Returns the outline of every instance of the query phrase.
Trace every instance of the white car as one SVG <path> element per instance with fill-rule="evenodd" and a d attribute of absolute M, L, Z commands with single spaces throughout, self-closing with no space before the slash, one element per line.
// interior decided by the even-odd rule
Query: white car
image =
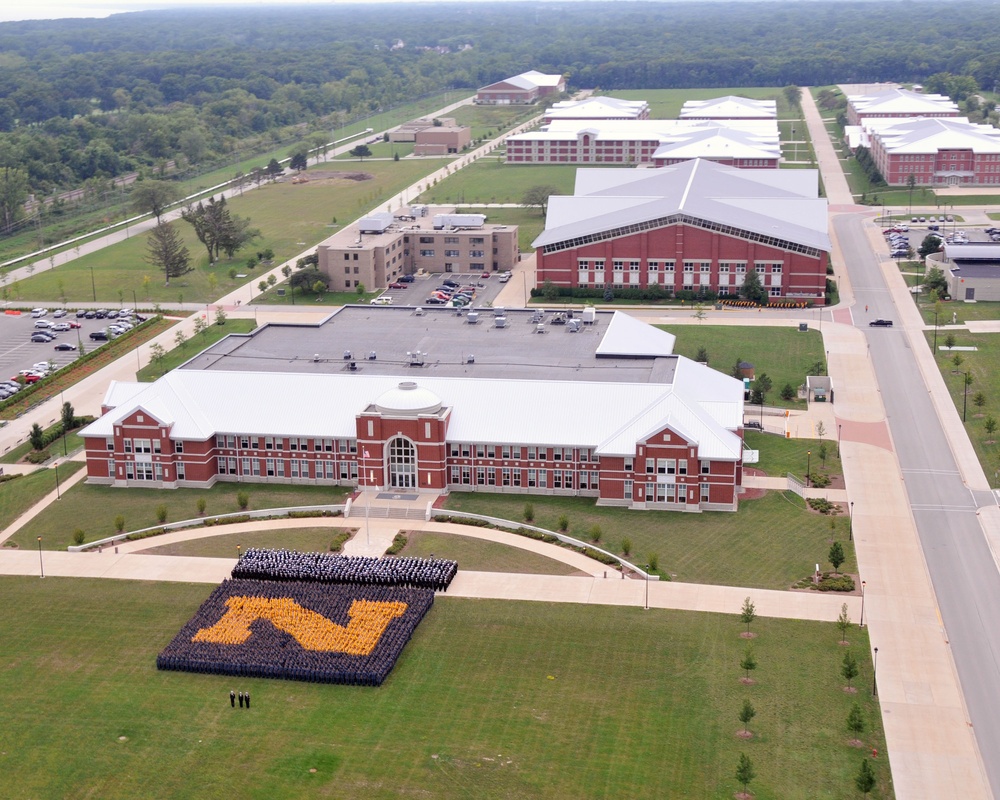
<path fill-rule="evenodd" d="M 67 311 L 64 309 L 57 309 L 53 314 L 53 318 L 62 318 L 67 315 Z"/>
<path fill-rule="evenodd" d="M 393 302 L 393 297 L 384 295 L 375 298 L 370 301 L 370 305 L 391 305 Z"/>
<path fill-rule="evenodd" d="M 53 327 L 53 323 L 47 320 L 43 319 L 37 319 L 34 324 L 34 328 L 39 329 L 48 329 Z"/>
<path fill-rule="evenodd" d="M 34 318 L 40 318 L 46 316 L 49 312 L 49 310 L 44 308 L 36 308 L 32 310 L 31 315 Z"/>
<path fill-rule="evenodd" d="M 52 325 L 51 330 L 61 332 L 69 331 L 72 327 L 67 323 L 63 322 Z"/>

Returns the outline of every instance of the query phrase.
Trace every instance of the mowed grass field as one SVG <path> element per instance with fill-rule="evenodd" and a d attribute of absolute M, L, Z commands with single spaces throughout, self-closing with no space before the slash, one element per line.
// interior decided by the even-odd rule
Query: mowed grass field
<path fill-rule="evenodd" d="M 705 347 L 708 352 L 710 366 L 729 375 L 738 359 L 754 364 L 756 376 L 766 373 L 774 386 L 765 399 L 766 405 L 794 408 L 805 408 L 806 403 L 797 399 L 789 401 L 782 400 L 780 392 L 787 382 L 796 390 L 810 372 L 811 367 L 818 363 L 826 365 L 821 334 L 815 330 L 800 332 L 794 327 L 741 327 L 700 325 L 656 326 L 677 336 L 674 352 L 695 359 L 700 348 Z M 748 414 L 753 408 L 747 405 Z"/>
<path fill-rule="evenodd" d="M 117 301 L 120 289 L 127 298 L 134 290 L 140 304 L 210 301 L 244 283 L 249 283 L 247 299 L 259 292 L 256 287 L 264 268 L 245 269 L 247 256 L 271 247 L 279 264 L 318 243 L 355 218 L 439 166 L 432 161 L 373 162 L 325 165 L 309 170 L 308 175 L 324 171 L 341 171 L 371 174 L 371 180 L 353 180 L 345 178 L 314 179 L 305 184 L 277 183 L 256 188 L 226 202 L 234 214 L 249 218 L 263 234 L 230 262 L 226 257 L 209 267 L 207 254 L 188 223 L 177 221 L 173 223 L 189 250 L 194 271 L 173 279 L 167 287 L 160 272 L 146 261 L 148 234 L 134 236 L 126 241 L 80 257 L 56 269 L 39 272 L 30 278 L 9 284 L 11 298 L 59 301 L 64 293 L 68 302 L 91 300 L 95 288 L 98 300 Z M 233 281 L 228 274 L 232 267 L 249 277 Z M 214 275 L 216 288 L 212 289 L 210 275 Z M 94 289 L 90 286 L 93 267 Z"/>
<path fill-rule="evenodd" d="M 296 550 L 300 552 L 314 552 L 327 553 L 334 538 L 346 528 L 339 527 L 317 527 L 237 533 L 224 533 L 225 527 L 211 529 L 214 535 L 175 543 L 158 545 L 156 536 L 148 539 L 148 548 L 141 551 L 144 555 L 163 555 L 236 559 L 240 548 L 244 551 L 250 547 L 285 549 Z M 349 532 L 357 528 L 347 528 Z"/>
<path fill-rule="evenodd" d="M 518 524 L 524 521 L 524 506 L 530 502 L 534 511 L 534 525 L 555 531 L 563 514 L 569 519 L 569 535 L 588 542 L 594 525 L 601 527 L 600 547 L 623 556 L 622 539 L 629 538 L 632 546 L 629 560 L 640 565 L 647 563 L 649 554 L 656 553 L 660 571 L 676 581 L 784 590 L 811 574 L 817 562 L 824 566 L 833 538 L 841 542 L 847 558 L 840 571 L 856 575 L 857 571 L 853 542 L 848 541 L 847 520 L 807 511 L 803 501 L 791 493 L 770 492 L 760 499 L 741 501 L 738 513 L 718 512 L 693 513 L 656 511 L 638 511 L 597 505 L 589 498 L 454 492 L 449 496 L 444 513 L 475 513 L 506 519 Z"/>
<path fill-rule="evenodd" d="M 36 471 L 18 478 L 0 483 L 0 531 L 4 530 L 8 525 L 33 506 L 49 493 L 56 490 L 56 475 L 54 470 L 41 468 Z M 60 481 L 65 481 L 85 465 L 78 462 L 68 462 L 58 467 Z"/>
<path fill-rule="evenodd" d="M 461 570 L 560 575 L 579 575 L 583 574 L 565 563 L 516 547 L 471 537 L 428 531 L 407 531 L 408 545 L 401 551 L 400 556 L 445 558 L 457 561 Z"/>
<path fill-rule="evenodd" d="M 878 747 L 876 799 L 893 797 L 878 708 L 871 697 L 867 632 L 853 627 L 848 636 L 861 666 L 856 696 L 843 692 L 839 669 L 844 653 L 835 624 L 768 620 L 755 621 L 756 686 L 742 686 L 738 663 L 746 648 L 737 615 L 724 615 L 547 603 L 484 601 L 440 597 L 411 640 L 386 683 L 379 689 L 156 671 L 155 658 L 213 589 L 206 585 L 2 577 L 1 664 L 5 681 L 4 725 L 0 727 L 0 796 L 41 798 L 233 797 L 253 799 L 434 797 L 442 800 L 480 798 L 631 798 L 730 797 L 740 788 L 733 777 L 740 752 L 750 756 L 758 776 L 750 786 L 757 798 L 856 798 L 853 778 L 871 747 Z M 845 721 L 853 701 L 860 703 L 867 726 L 863 749 L 850 746 Z M 738 711 L 746 698 L 757 708 L 750 741 L 739 740 Z M 229 690 L 252 692 L 252 709 L 229 708 Z"/>
<path fill-rule="evenodd" d="M 43 549 L 65 549 L 72 541 L 74 530 L 83 528 L 88 542 L 116 534 L 115 517 L 120 514 L 125 518 L 125 532 L 158 526 L 157 510 L 160 505 L 167 507 L 167 522 L 199 518 L 197 502 L 200 497 L 206 499 L 206 515 L 240 512 L 236 494 L 242 490 L 249 494 L 249 510 L 342 503 L 350 489 L 345 487 L 252 484 L 221 482 L 208 489 L 183 488 L 171 490 L 133 488 L 125 489 L 81 483 L 66 492 L 59 503 L 52 504 L 11 538 L 22 547 L 35 545 L 36 537 L 42 536 Z"/>

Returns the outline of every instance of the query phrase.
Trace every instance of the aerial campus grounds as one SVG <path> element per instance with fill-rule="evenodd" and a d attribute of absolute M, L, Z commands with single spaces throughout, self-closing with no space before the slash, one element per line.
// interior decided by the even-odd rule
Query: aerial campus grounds
<path fill-rule="evenodd" d="M 893 797 L 867 633 L 858 626 L 861 599 L 839 448 L 831 425 L 818 437 L 811 421 L 802 439 L 748 432 L 747 446 L 761 453 L 757 469 L 770 476 L 814 474 L 831 482 L 827 495 L 840 514 L 819 513 L 794 492 L 753 489 L 735 514 L 630 511 L 596 505 L 587 498 L 454 493 L 445 499 L 441 515 L 482 514 L 569 535 L 647 569 L 658 581 L 647 582 L 572 550 L 503 531 L 413 519 L 313 518 L 205 527 L 201 516 L 345 502 L 350 488 L 220 483 L 209 489 L 125 490 L 76 482 L 49 501 L 54 469 L 41 470 L 0 485 L 0 526 L 9 531 L 1 557 L 32 556 L 31 573 L 0 578 L 5 613 L 0 621 L 8 714 L 0 733 L 0 791 L 11 797 L 103 796 L 394 797 L 417 792 L 436 797 L 722 797 L 740 790 L 735 774 L 741 752 L 750 755 L 756 775 L 749 788 L 759 797 L 854 797 L 859 763 L 866 755 L 878 778 L 874 796 Z M 460 573 L 448 592 L 439 594 L 380 688 L 155 670 L 156 658 L 199 609 L 234 564 L 237 547 L 282 547 L 309 552 L 365 553 L 370 541 L 387 548 L 400 531 L 407 537 L 398 555 L 458 560 Z M 775 389 L 767 401 L 810 420 L 804 401 L 777 399 L 784 383 L 798 386 L 826 354 L 818 332 L 754 327 L 731 331 L 673 309 L 678 352 L 693 358 L 702 346 L 723 372 L 741 358 L 772 376 Z M 192 531 L 133 541 L 98 552 L 64 553 L 79 529 L 87 541 L 186 519 L 197 521 Z M 825 573 L 834 541 L 845 553 L 840 572 L 855 579 L 855 592 L 822 594 L 806 589 L 817 562 Z M 670 610 L 667 581 L 699 587 L 712 611 Z M 180 364 L 203 349 L 188 325 L 189 342 L 177 345 L 172 330 L 158 338 Z M 93 413 L 107 385 L 79 393 L 77 413 Z M 761 615 L 745 625 L 740 614 L 746 596 L 755 597 Z M 253 708 L 233 709 L 229 691 L 251 692 Z M 58 466 L 64 481 L 80 476 L 78 459 Z M 836 624 L 842 601 L 849 602 L 850 626 L 842 632 Z M 843 675 L 846 652 L 857 660 L 858 674 Z M 854 704 L 860 707 L 861 731 L 847 726 Z M 254 318 L 254 312 L 226 305 L 231 317 Z M 404 303 L 411 289 L 393 292 L 393 306 Z M 741 721 L 747 700 L 756 713 Z M 258 308 L 261 323 L 273 309 Z"/>

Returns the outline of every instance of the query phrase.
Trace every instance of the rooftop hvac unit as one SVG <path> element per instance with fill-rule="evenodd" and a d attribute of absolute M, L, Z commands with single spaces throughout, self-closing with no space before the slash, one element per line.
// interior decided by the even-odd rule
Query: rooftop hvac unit
<path fill-rule="evenodd" d="M 539 334 L 545 333 L 545 327 L 544 323 L 537 323 L 535 332 Z"/>
<path fill-rule="evenodd" d="M 343 359 L 346 360 L 351 360 L 352 356 L 352 354 L 350 350 L 345 350 L 343 354 Z"/>
<path fill-rule="evenodd" d="M 424 366 L 424 357 L 426 354 L 419 351 L 414 351 L 412 352 L 407 352 L 407 358 L 410 366 Z"/>
<path fill-rule="evenodd" d="M 376 351 L 370 351 L 368 355 L 368 360 L 374 361 L 377 357 L 376 355 Z"/>
<path fill-rule="evenodd" d="M 531 318 L 531 323 L 538 323 L 542 321 L 544 317 L 544 310 L 535 310 Z"/>
<path fill-rule="evenodd" d="M 349 369 L 352 371 L 357 371 L 357 365 L 355 361 L 351 361 L 349 365 Z"/>
<path fill-rule="evenodd" d="M 423 308 L 424 307 L 417 307 L 414 312 L 415 316 L 423 316 L 425 312 Z"/>
<path fill-rule="evenodd" d="M 494 322 L 496 328 L 505 328 L 507 325 L 507 320 L 505 316 L 498 316 L 500 317 L 495 317 Z"/>
<path fill-rule="evenodd" d="M 589 306 L 584 308 L 582 313 L 583 319 L 584 324 L 594 324 L 596 317 L 596 310 L 593 306 Z"/>
<path fill-rule="evenodd" d="M 494 317 L 505 317 L 505 307 L 494 307 L 493 311 Z"/>
<path fill-rule="evenodd" d="M 316 353 L 313 357 L 313 361 L 314 363 L 318 363 L 321 359 L 320 358 L 320 354 Z"/>
<path fill-rule="evenodd" d="M 579 332 L 580 328 L 580 321 L 576 319 L 570 319 L 567 324 L 567 330 L 570 332 Z"/>
<path fill-rule="evenodd" d="M 466 358 L 466 363 L 469 364 L 474 364 L 475 362 L 475 356 L 471 354 Z"/>
<path fill-rule="evenodd" d="M 479 317 L 479 312 L 475 311 L 470 311 L 467 315 L 467 320 L 469 324 L 477 324 Z"/>
<path fill-rule="evenodd" d="M 361 233 L 383 233 L 393 222 L 393 215 L 389 212 L 376 212 L 359 220 L 358 229 Z"/>
<path fill-rule="evenodd" d="M 411 215 L 415 217 L 426 217 L 428 214 L 428 207 L 425 205 L 411 205 L 410 210 Z"/>

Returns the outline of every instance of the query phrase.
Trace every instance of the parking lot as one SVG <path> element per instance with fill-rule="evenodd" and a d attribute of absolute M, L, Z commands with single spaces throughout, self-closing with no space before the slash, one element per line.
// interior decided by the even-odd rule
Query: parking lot
<path fill-rule="evenodd" d="M 67 309 L 66 317 L 54 318 L 55 309 L 51 308 L 48 314 L 41 318 L 55 325 L 61 323 L 81 326 L 67 331 L 46 331 L 56 336 L 52 342 L 31 342 L 31 335 L 36 332 L 35 324 L 37 320 L 27 311 L 20 314 L 6 313 L 0 314 L 0 379 L 5 380 L 18 375 L 24 370 L 30 370 L 36 363 L 51 362 L 58 368 L 66 366 L 79 357 L 79 347 L 82 342 L 86 352 L 91 352 L 105 342 L 91 341 L 90 334 L 115 323 L 113 319 L 76 319 L 75 309 Z M 78 349 L 59 351 L 54 347 L 61 343 L 68 343 Z"/>
<path fill-rule="evenodd" d="M 412 283 L 404 284 L 406 288 L 387 288 L 382 296 L 392 297 L 392 305 L 428 306 L 428 299 L 434 291 L 443 285 L 445 280 L 456 282 L 462 288 L 472 286 L 475 290 L 475 295 L 471 302 L 471 306 L 482 306 L 488 303 L 492 304 L 504 285 L 500 279 L 500 273 L 490 273 L 490 278 L 482 278 L 483 273 L 427 273 L 423 275 L 415 275 Z M 429 305 L 447 305 L 447 303 L 430 303 Z"/>

